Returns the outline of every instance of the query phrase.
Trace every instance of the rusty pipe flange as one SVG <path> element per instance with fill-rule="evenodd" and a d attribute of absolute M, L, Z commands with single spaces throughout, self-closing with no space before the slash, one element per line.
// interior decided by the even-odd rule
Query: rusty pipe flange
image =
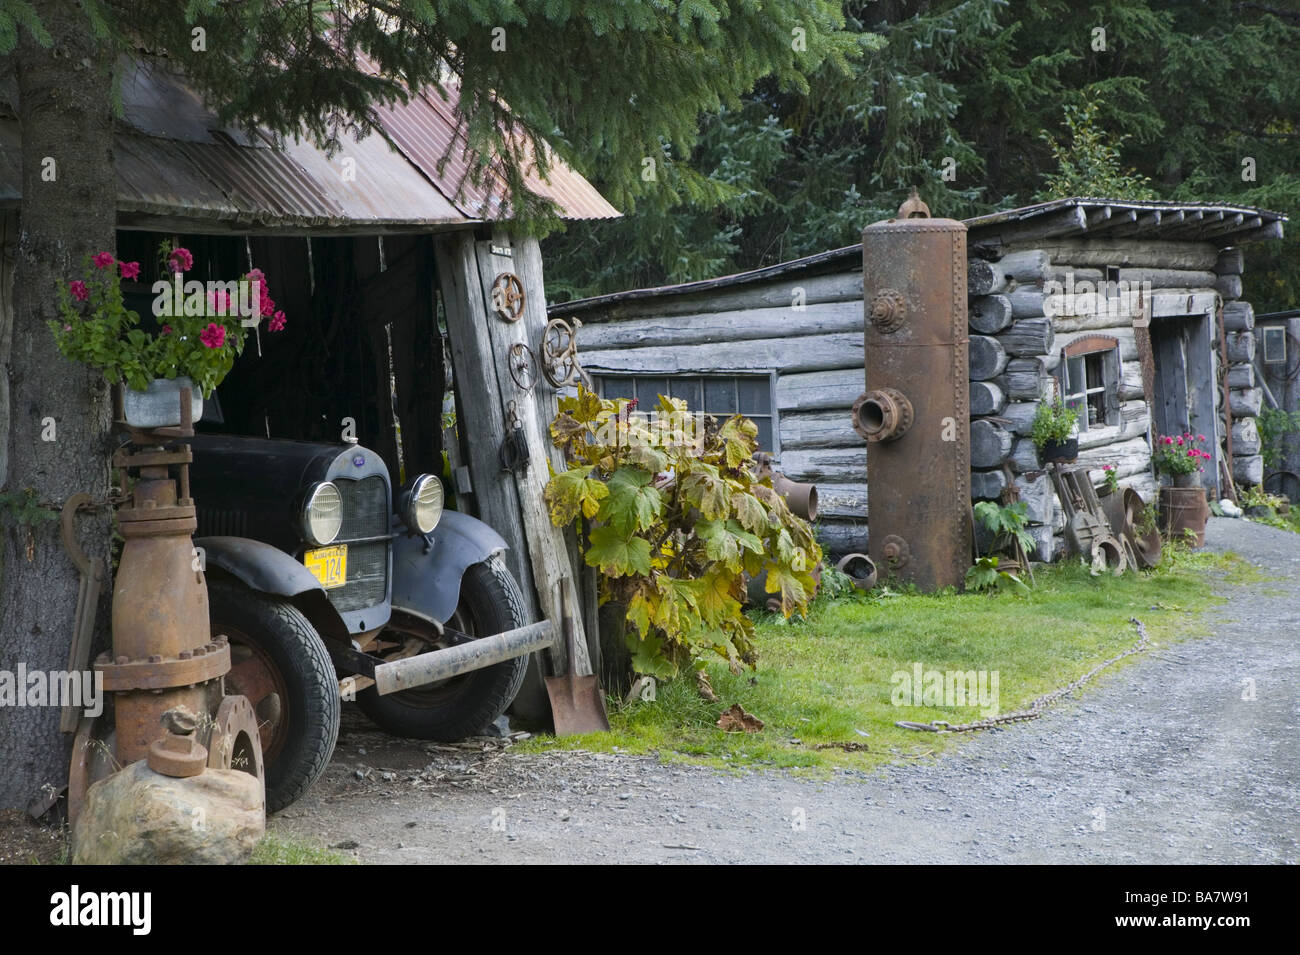
<path fill-rule="evenodd" d="M 208 764 L 208 750 L 192 736 L 175 734 L 169 731 L 162 737 L 151 743 L 148 751 L 147 762 L 150 769 L 160 774 L 176 778 L 186 778 L 200 775 Z"/>
<path fill-rule="evenodd" d="M 863 394 L 855 403 L 853 410 L 854 430 L 869 441 L 889 441 L 896 440 L 907 432 L 914 422 L 914 411 L 911 403 L 904 394 L 894 388 L 883 388 Z"/>
<path fill-rule="evenodd" d="M 147 689 L 163 689 L 197 684 L 223 676 L 230 670 L 230 647 L 222 637 L 192 651 L 183 651 L 178 658 L 165 658 L 160 655 L 135 660 L 120 658 L 114 662 L 104 653 L 94 663 L 94 669 L 104 674 L 104 689 L 111 691 L 127 691 Z"/>
<path fill-rule="evenodd" d="M 875 585 L 878 577 L 876 566 L 867 555 L 860 553 L 850 553 L 841 558 L 836 565 L 836 569 L 850 578 L 855 589 L 866 591 L 871 590 Z"/>
<path fill-rule="evenodd" d="M 896 535 L 889 535 L 882 541 L 882 553 L 891 568 L 899 568 L 905 566 L 910 561 L 910 547 L 904 539 Z"/>
<path fill-rule="evenodd" d="M 869 311 L 870 322 L 881 332 L 891 332 L 901 327 L 906 319 L 907 310 L 905 296 L 894 288 L 884 288 L 877 291 L 871 301 Z"/>
<path fill-rule="evenodd" d="M 232 769 L 254 775 L 265 785 L 265 769 L 258 718 L 249 699 L 240 695 L 224 696 L 210 727 L 208 766 L 212 768 Z"/>

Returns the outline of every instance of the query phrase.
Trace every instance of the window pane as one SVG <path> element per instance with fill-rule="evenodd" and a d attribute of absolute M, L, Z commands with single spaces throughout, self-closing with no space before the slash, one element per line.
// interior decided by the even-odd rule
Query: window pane
<path fill-rule="evenodd" d="M 629 399 L 634 397 L 633 381 L 629 378 L 617 377 L 605 377 L 601 379 L 602 393 L 606 399 Z"/>
<path fill-rule="evenodd" d="M 668 380 L 664 378 L 652 378 L 636 378 L 636 396 L 639 400 L 639 410 L 647 411 L 657 405 L 659 396 L 668 394 Z"/>
<path fill-rule="evenodd" d="M 701 379 L 695 378 L 673 378 L 670 383 L 672 397 L 685 400 L 691 410 L 702 410 L 702 386 Z"/>
<path fill-rule="evenodd" d="M 757 426 L 758 430 L 758 446 L 760 450 L 773 451 L 772 422 L 771 418 L 765 417 L 756 417 L 752 419 Z"/>
<path fill-rule="evenodd" d="M 1071 393 L 1083 391 L 1086 386 L 1086 380 L 1084 372 L 1084 361 L 1082 356 L 1067 358 L 1065 365 L 1066 376 L 1065 377 L 1066 391 Z"/>
<path fill-rule="evenodd" d="M 704 382 L 704 411 L 716 415 L 725 415 L 738 411 L 735 392 L 736 383 L 735 379 L 723 378 L 706 378 Z"/>
<path fill-rule="evenodd" d="M 771 383 L 768 377 L 747 377 L 737 379 L 737 386 L 739 394 L 739 411 L 744 414 L 771 414 Z"/>

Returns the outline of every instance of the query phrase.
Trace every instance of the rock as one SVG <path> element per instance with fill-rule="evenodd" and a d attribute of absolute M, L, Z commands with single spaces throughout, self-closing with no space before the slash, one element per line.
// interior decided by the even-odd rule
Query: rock
<path fill-rule="evenodd" d="M 237 770 L 210 769 L 189 778 L 174 778 L 155 773 L 142 759 L 90 787 L 73 832 L 73 864 L 231 864 L 244 862 L 265 833 L 264 790 L 257 777 Z"/>

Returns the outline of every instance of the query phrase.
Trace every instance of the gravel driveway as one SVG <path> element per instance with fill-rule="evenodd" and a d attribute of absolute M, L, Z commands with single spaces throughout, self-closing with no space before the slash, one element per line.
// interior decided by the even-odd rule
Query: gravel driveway
<path fill-rule="evenodd" d="M 958 753 L 869 775 L 844 772 L 829 780 L 809 781 L 773 771 L 726 776 L 704 768 L 664 765 L 653 759 L 569 752 L 522 756 L 491 742 L 443 748 L 387 738 L 349 716 L 329 772 L 302 801 L 272 819 L 271 830 L 343 846 L 364 862 L 401 863 L 723 862 L 1104 863 L 1298 863 L 1296 806 L 1300 793 L 1300 586 L 1300 535 L 1238 520 L 1212 519 L 1206 536 L 1211 548 L 1236 551 L 1283 580 L 1223 588 L 1233 599 L 1212 614 L 1213 636 L 1151 651 L 1074 702 L 1067 701 L 1038 721 L 975 734 Z"/>

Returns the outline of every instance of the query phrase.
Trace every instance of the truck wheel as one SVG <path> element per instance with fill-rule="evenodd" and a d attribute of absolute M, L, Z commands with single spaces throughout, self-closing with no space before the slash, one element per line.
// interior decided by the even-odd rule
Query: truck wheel
<path fill-rule="evenodd" d="M 526 655 L 442 681 L 382 696 L 372 687 L 357 694 L 357 702 L 363 712 L 382 729 L 396 736 L 450 742 L 480 733 L 506 710 L 519 690 L 527 667 Z M 459 606 L 447 626 L 477 637 L 488 636 L 525 626 L 529 621 L 520 589 L 503 562 L 495 556 L 469 567 L 462 578 Z M 435 629 L 395 613 L 389 627 L 380 636 L 380 640 L 398 642 L 407 648 L 419 647 L 421 652 L 437 649 Z"/>
<path fill-rule="evenodd" d="M 228 692 L 249 698 L 258 717 L 265 767 L 267 811 L 275 812 L 296 801 L 322 773 L 330 760 L 337 740 L 340 718 L 340 698 L 337 678 L 327 650 L 313 626 L 296 607 L 229 581 L 208 579 L 211 634 L 226 634 L 231 644 L 232 669 L 226 678 Z"/>

